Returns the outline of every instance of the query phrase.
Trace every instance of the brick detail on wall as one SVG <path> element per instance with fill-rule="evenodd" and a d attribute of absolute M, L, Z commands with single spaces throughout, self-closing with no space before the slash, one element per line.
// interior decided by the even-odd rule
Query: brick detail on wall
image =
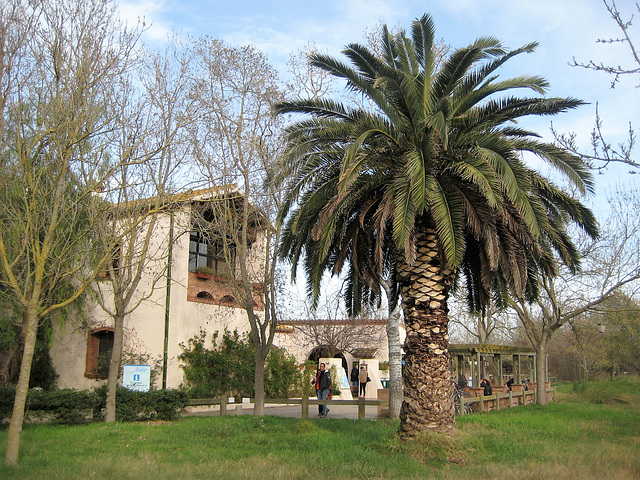
<path fill-rule="evenodd" d="M 210 279 L 199 279 L 194 272 L 189 272 L 187 292 L 187 301 L 239 308 L 242 308 L 236 298 L 236 293 L 228 284 L 228 280 L 218 277 L 214 277 Z M 254 285 L 253 292 L 254 308 L 260 311 L 264 310 L 264 305 L 261 297 L 257 292 L 258 289 Z"/>

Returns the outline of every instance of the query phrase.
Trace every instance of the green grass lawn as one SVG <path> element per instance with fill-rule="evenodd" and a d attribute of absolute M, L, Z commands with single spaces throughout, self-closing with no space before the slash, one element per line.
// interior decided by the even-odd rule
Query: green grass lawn
<path fill-rule="evenodd" d="M 417 478 L 452 479 L 602 479 L 611 480 L 640 478 L 640 381 L 626 384 L 602 382 L 615 392 L 610 395 L 596 394 L 603 389 L 596 383 L 585 388 L 564 386 L 560 389 L 560 401 L 546 406 L 529 406 L 458 418 L 458 433 L 453 437 L 426 435 L 413 442 L 402 443 L 395 436 L 398 423 L 389 421 L 357 421 L 325 418 L 305 420 L 273 417 L 255 418 L 248 416 L 211 417 L 189 417 L 173 423 L 95 424 L 79 426 L 29 425 L 24 428 L 19 467 L 0 466 L 0 479 L 63 479 L 105 478 L 110 479 L 304 479 L 325 478 L 406 479 Z M 0 448 L 5 452 L 7 431 L 0 431 Z"/>

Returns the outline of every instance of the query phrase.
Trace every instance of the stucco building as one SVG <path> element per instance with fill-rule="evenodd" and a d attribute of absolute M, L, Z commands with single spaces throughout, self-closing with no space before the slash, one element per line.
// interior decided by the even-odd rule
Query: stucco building
<path fill-rule="evenodd" d="M 210 189 L 185 193 L 173 199 L 170 207 L 157 214 L 152 240 L 143 275 L 131 304 L 140 303 L 137 307 L 125 316 L 123 349 L 125 362 L 151 364 L 155 387 L 178 388 L 184 380 L 178 356 L 183 352 L 181 346 L 204 330 L 209 338 L 214 331 L 233 330 L 248 331 L 247 313 L 238 302 L 237 266 L 233 241 L 225 237 L 225 241 L 204 233 L 203 223 L 210 223 L 207 228 L 215 228 L 215 213 L 208 206 L 220 193 Z M 58 324 L 50 352 L 58 376 L 57 387 L 84 389 L 101 385 L 105 380 L 104 358 L 111 354 L 114 336 L 114 320 L 100 305 L 95 296 L 88 295 L 85 301 L 85 318 Z M 251 231 L 248 258 L 256 277 L 263 266 L 264 232 L 255 222 Z M 95 280 L 103 302 L 112 302 L 108 274 Z M 260 290 L 257 284 L 252 286 L 254 293 L 254 309 L 259 310 L 263 308 Z"/>

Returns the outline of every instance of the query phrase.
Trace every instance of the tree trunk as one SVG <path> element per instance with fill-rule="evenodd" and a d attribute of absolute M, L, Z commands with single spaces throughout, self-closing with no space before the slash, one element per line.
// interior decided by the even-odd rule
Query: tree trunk
<path fill-rule="evenodd" d="M 121 314 L 114 317 L 115 322 L 114 335 L 114 340 L 107 383 L 107 390 L 105 414 L 105 422 L 116 422 L 116 398 L 118 382 L 118 378 L 120 373 L 122 360 L 124 329 L 124 318 Z"/>
<path fill-rule="evenodd" d="M 538 404 L 547 405 L 546 386 L 546 382 L 548 381 L 546 367 L 547 339 L 543 339 L 535 345 L 536 353 L 536 359 L 535 363 L 537 386 L 537 390 Z"/>
<path fill-rule="evenodd" d="M 266 356 L 260 349 L 256 348 L 256 360 L 254 380 L 255 395 L 253 416 L 257 417 L 264 416 L 265 413 L 264 408 L 265 393 L 264 386 L 264 379 Z"/>
<path fill-rule="evenodd" d="M 389 315 L 387 327 L 389 358 L 390 389 L 389 394 L 389 419 L 399 419 L 403 398 L 402 369 L 402 352 L 400 340 L 399 326 L 400 322 L 400 311 L 398 306 Z"/>
<path fill-rule="evenodd" d="M 402 438 L 412 437 L 422 431 L 428 430 L 453 434 L 455 429 L 454 405 L 451 398 L 452 386 L 449 369 L 448 313 L 447 300 L 454 275 L 453 271 L 441 265 L 437 238 L 434 232 L 429 230 L 422 232 L 416 232 L 416 260 L 411 266 L 401 257 L 398 266 L 398 276 L 401 284 L 405 324 L 407 335 L 405 343 L 404 398 L 400 416 L 401 421 L 399 433 Z"/>
<path fill-rule="evenodd" d="M 20 441 L 23 423 L 31 369 L 35 348 L 37 333 L 38 319 L 36 306 L 28 305 L 25 310 L 23 317 L 26 332 L 18 382 L 16 388 L 15 400 L 8 433 L 6 454 L 5 459 L 7 465 L 18 465 Z"/>

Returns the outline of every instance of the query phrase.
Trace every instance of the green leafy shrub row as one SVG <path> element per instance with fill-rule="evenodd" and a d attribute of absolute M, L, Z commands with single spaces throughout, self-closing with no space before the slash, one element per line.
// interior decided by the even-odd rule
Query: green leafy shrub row
<path fill-rule="evenodd" d="M 102 412 L 106 403 L 106 385 L 93 390 L 80 390 L 64 389 L 47 391 L 40 389 L 31 389 L 28 394 L 26 405 L 26 415 L 32 418 L 42 418 L 53 423 L 64 424 L 80 424 L 102 420 Z M 178 390 L 152 390 L 148 392 L 138 392 L 119 387 L 116 396 L 116 420 L 125 422 L 154 419 L 165 420 L 173 420 L 177 418 L 182 410 L 188 403 L 188 398 L 186 392 Z M 15 387 L 0 387 L 0 423 L 11 417 L 15 395 Z"/>
<path fill-rule="evenodd" d="M 185 391 L 172 389 L 162 390 L 151 390 L 147 392 L 140 392 L 118 387 L 116 395 L 116 420 L 126 422 L 155 419 L 162 420 L 174 420 L 178 418 L 184 407 L 188 405 L 189 399 Z M 106 404 L 107 387 L 103 386 L 95 390 L 97 408 L 94 411 L 94 417 L 102 420 L 102 411 Z"/>
<path fill-rule="evenodd" d="M 179 344 L 184 352 L 178 357 L 184 362 L 182 366 L 185 376 L 185 389 L 191 398 L 203 398 L 223 396 L 231 396 L 254 397 L 255 350 L 247 334 L 241 335 L 236 331 L 232 332 L 225 330 L 220 338 L 219 332 L 214 332 L 210 349 L 207 345 L 206 332 L 202 331 L 185 344 Z M 268 354 L 265 366 L 265 395 L 270 398 L 285 398 L 301 396 L 305 387 L 311 379 L 302 366 L 296 364 L 294 357 L 283 350 L 275 349 Z"/>

